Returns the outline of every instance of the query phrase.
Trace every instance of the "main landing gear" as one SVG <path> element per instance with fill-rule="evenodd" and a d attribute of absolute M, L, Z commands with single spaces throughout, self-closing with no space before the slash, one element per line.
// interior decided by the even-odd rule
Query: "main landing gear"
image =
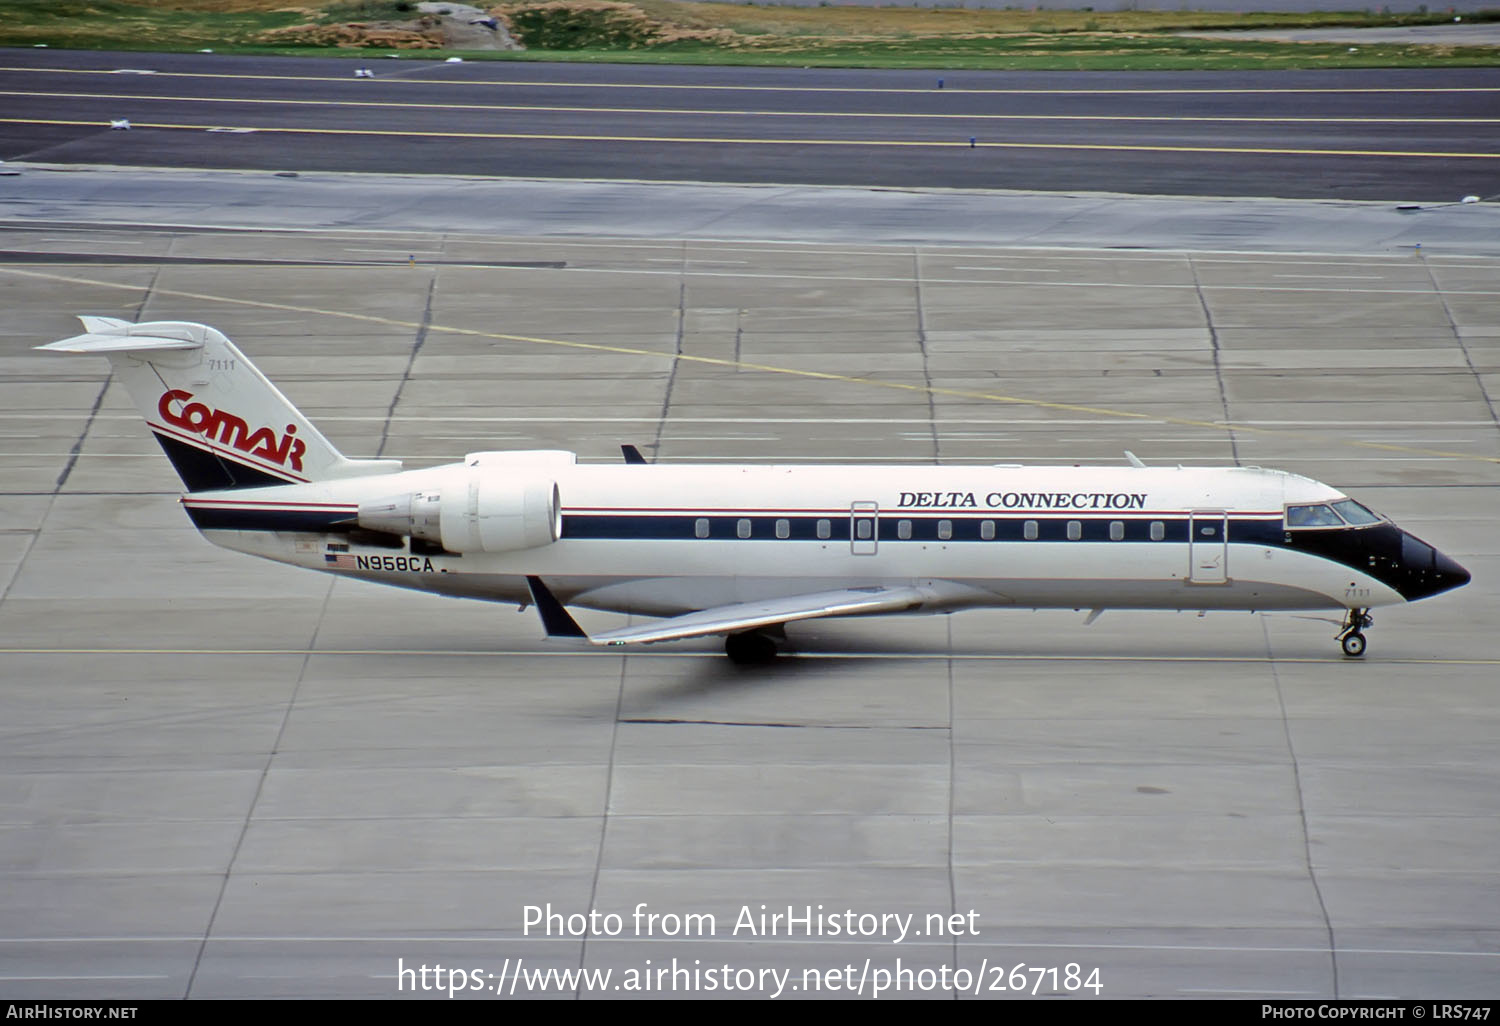
<path fill-rule="evenodd" d="M 1352 658 L 1362 657 L 1365 653 L 1367 645 L 1366 639 L 1362 631 L 1373 625 L 1373 619 L 1365 608 L 1352 608 L 1348 612 L 1340 632 L 1337 636 L 1345 656 Z"/>
<path fill-rule="evenodd" d="M 751 630 L 725 636 L 725 651 L 730 661 L 737 665 L 755 665 L 768 663 L 777 656 L 777 644 L 773 637 L 758 630 Z"/>

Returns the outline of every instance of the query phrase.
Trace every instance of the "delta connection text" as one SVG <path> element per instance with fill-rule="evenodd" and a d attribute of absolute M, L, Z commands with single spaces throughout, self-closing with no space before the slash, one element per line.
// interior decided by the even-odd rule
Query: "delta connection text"
<path fill-rule="evenodd" d="M 1074 510 L 1139 510 L 1147 508 L 1147 494 L 1141 493 L 999 492 L 980 494 L 970 491 L 925 492 L 901 491 L 896 508 L 969 509 L 981 508 L 1031 510 L 1043 509 Z"/>
<path fill-rule="evenodd" d="M 912 937 L 979 937 L 979 911 L 927 914 L 919 919 L 916 913 L 860 912 L 851 909 L 827 910 L 822 904 L 778 907 L 743 905 L 730 923 L 714 913 L 658 912 L 642 902 L 627 914 L 595 911 L 566 913 L 554 909 L 550 903 L 523 907 L 523 935 L 554 937 L 706 937 L 763 938 L 843 937 L 886 939 L 896 945 Z"/>

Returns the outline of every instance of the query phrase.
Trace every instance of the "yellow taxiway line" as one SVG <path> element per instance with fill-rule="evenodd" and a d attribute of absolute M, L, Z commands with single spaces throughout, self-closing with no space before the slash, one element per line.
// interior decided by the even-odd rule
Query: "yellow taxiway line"
<path fill-rule="evenodd" d="M 1012 113 L 809 111 L 790 110 L 581 106 L 522 104 L 460 104 L 390 101 L 165 95 L 117 93 L 37 92 L 22 90 L 0 90 L 0 96 L 110 101 L 145 101 L 218 104 L 243 104 L 321 108 L 436 110 L 440 111 L 560 114 L 564 113 L 685 116 L 759 117 L 1047 122 L 1115 122 L 1394 125 L 1418 124 L 1473 125 L 1500 124 L 1500 117 L 1396 117 L 1139 115 L 1111 114 L 1016 114 Z"/>
<path fill-rule="evenodd" d="M 535 88 L 675 90 L 698 92 L 906 94 L 940 93 L 951 94 L 1073 96 L 1128 95 L 1183 95 L 1418 94 L 1479 94 L 1500 92 L 1500 87 L 1467 86 L 1447 87 L 1276 87 L 1254 88 L 971 88 L 960 85 L 940 90 L 932 87 L 875 88 L 860 86 L 831 86 L 626 82 L 622 81 L 472 80 L 398 78 L 386 76 L 357 80 L 347 76 L 182 72 L 132 68 L 104 69 L 47 68 L 0 66 L 0 72 L 39 74 L 115 75 L 143 74 L 159 78 L 189 78 L 221 80 L 282 81 L 361 83 L 354 88 L 365 88 L 375 81 L 384 85 L 492 88 Z M 934 72 L 935 77 L 961 76 L 962 72 Z M 422 66 L 407 60 L 403 72 Z M 445 65 L 433 63 L 429 70 L 445 70 Z"/>
<path fill-rule="evenodd" d="M 1476 152 L 1207 146 L 1136 144 L 946 140 L 836 139 L 811 138 L 746 138 L 719 136 L 650 136 L 542 133 L 430 131 L 387 129 L 233 126 L 229 125 L 130 121 L 132 129 L 206 131 L 232 130 L 256 134 L 505 140 L 518 141 L 564 141 L 571 142 L 790 146 L 832 146 L 878 148 L 962 148 L 1055 150 L 1105 152 L 1152 152 L 1401 158 L 1500 159 L 1500 153 Z M 0 124 L 22 124 L 108 128 L 108 122 L 95 120 L 21 118 L 0 118 Z"/>

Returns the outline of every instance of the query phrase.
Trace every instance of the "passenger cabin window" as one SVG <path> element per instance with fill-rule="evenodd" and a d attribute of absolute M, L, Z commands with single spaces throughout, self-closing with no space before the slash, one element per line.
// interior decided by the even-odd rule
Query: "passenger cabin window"
<path fill-rule="evenodd" d="M 1039 529 L 1038 522 L 1034 520 L 1026 520 L 1023 526 L 1023 538 L 1026 540 L 1037 540 L 1039 536 Z"/>
<path fill-rule="evenodd" d="M 738 538 L 745 539 L 750 538 L 752 533 L 752 524 L 750 519 L 746 518 L 739 518 L 736 524 L 736 533 Z"/>
<path fill-rule="evenodd" d="M 827 519 L 819 519 L 816 523 L 816 538 L 826 540 L 831 537 L 831 522 Z"/>
<path fill-rule="evenodd" d="M 1344 522 L 1330 506 L 1325 504 L 1312 504 L 1308 505 L 1288 506 L 1286 512 L 1286 525 L 1288 529 L 1333 527 L 1344 527 Z"/>
<path fill-rule="evenodd" d="M 1081 522 L 1077 520 L 1071 520 L 1067 522 L 1066 534 L 1069 541 L 1077 541 L 1081 539 L 1082 535 L 1082 529 Z"/>
<path fill-rule="evenodd" d="M 1153 521 L 1150 525 L 1150 539 L 1153 541 L 1160 541 L 1164 540 L 1165 534 L 1164 522 L 1160 521 Z"/>
<path fill-rule="evenodd" d="M 994 540 L 996 533 L 995 522 L 991 520 L 983 520 L 980 526 L 980 536 L 982 540 Z"/>
<path fill-rule="evenodd" d="M 939 540 L 948 540 L 952 539 L 953 527 L 951 520 L 944 519 L 937 522 L 937 536 Z"/>
<path fill-rule="evenodd" d="M 872 524 L 870 520 L 866 518 L 861 518 L 856 521 L 856 528 L 855 533 L 857 538 L 861 540 L 867 540 L 871 538 L 872 534 Z"/>
<path fill-rule="evenodd" d="M 897 537 L 901 540 L 909 540 L 912 535 L 912 525 L 910 520 L 902 519 L 897 522 Z"/>
<path fill-rule="evenodd" d="M 709 537 L 710 531 L 710 521 L 706 518 L 696 518 L 694 525 L 694 531 L 695 537 L 700 539 Z"/>
<path fill-rule="evenodd" d="M 775 536 L 779 539 L 787 539 L 790 535 L 790 525 L 788 519 L 777 519 L 775 523 Z"/>
<path fill-rule="evenodd" d="M 1120 541 L 1124 539 L 1125 533 L 1125 527 L 1123 522 L 1119 521 L 1110 522 L 1109 533 L 1110 540 L 1115 541 Z"/>

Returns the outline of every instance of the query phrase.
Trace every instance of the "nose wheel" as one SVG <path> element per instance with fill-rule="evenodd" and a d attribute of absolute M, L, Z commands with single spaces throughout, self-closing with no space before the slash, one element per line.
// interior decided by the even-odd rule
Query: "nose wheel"
<path fill-rule="evenodd" d="M 1366 653 L 1367 643 L 1363 631 L 1373 625 L 1373 619 L 1366 609 L 1350 609 L 1340 632 L 1337 636 L 1345 656 L 1351 658 L 1360 658 Z"/>

